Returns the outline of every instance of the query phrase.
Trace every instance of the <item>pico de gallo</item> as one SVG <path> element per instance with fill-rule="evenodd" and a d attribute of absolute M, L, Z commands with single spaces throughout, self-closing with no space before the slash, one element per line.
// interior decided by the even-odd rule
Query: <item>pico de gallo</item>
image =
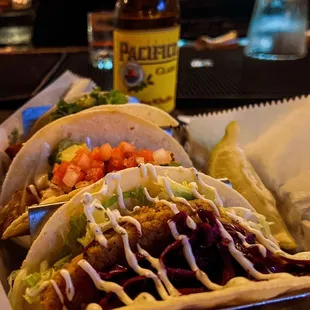
<path fill-rule="evenodd" d="M 54 161 L 50 182 L 59 187 L 64 191 L 69 192 L 76 188 L 80 188 L 95 182 L 104 177 L 107 173 L 122 170 L 128 168 L 135 167 L 142 163 L 150 163 L 156 165 L 165 165 L 178 166 L 171 152 L 164 149 L 159 149 L 155 151 L 148 149 L 138 149 L 130 143 L 125 141 L 121 142 L 118 146 L 113 147 L 108 143 L 103 144 L 90 150 L 86 144 L 71 144 L 71 142 L 65 141 L 65 145 L 69 143 L 70 146 L 66 148 L 63 147 L 55 153 L 51 159 L 52 163 Z"/>

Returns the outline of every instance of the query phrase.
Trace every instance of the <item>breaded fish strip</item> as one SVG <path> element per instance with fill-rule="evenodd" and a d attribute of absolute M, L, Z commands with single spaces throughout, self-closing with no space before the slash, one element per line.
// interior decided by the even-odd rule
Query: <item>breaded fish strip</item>
<path fill-rule="evenodd" d="M 122 264 L 125 260 L 125 255 L 121 236 L 113 230 L 111 230 L 104 234 L 108 241 L 108 248 L 104 248 L 100 244 L 96 243 L 88 248 L 85 253 L 78 256 L 65 266 L 70 273 L 75 290 L 75 296 L 71 302 L 68 301 L 65 291 L 65 281 L 58 271 L 53 278 L 57 284 L 65 299 L 65 304 L 68 309 L 80 309 L 82 304 L 86 305 L 94 301 L 98 292 L 88 274 L 77 265 L 78 261 L 83 258 L 87 260 L 96 270 L 105 271 L 116 264 Z M 156 257 L 160 255 L 166 247 L 174 241 L 167 223 L 174 215 L 169 206 L 159 202 L 155 207 L 143 207 L 131 215 L 140 222 L 142 230 L 142 236 L 139 236 L 136 227 L 128 223 L 122 225 L 128 233 L 131 250 L 136 251 L 137 242 L 144 249 Z M 41 294 L 41 304 L 43 309 L 55 310 L 62 309 L 62 305 L 52 285 L 49 285 L 45 291 Z M 189 206 L 181 203 L 176 203 L 179 210 L 184 211 L 198 223 L 200 220 L 191 209 Z M 208 203 L 201 200 L 196 200 L 189 202 L 194 210 L 201 208 L 212 211 Z"/>

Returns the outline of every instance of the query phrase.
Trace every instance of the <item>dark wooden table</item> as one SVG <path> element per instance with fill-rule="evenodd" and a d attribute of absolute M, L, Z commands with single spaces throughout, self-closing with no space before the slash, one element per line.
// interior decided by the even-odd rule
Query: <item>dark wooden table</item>
<path fill-rule="evenodd" d="M 286 98 L 308 94 L 310 90 L 310 80 L 306 78 L 310 64 L 310 57 L 294 62 L 262 62 L 245 58 L 241 50 L 213 51 L 196 51 L 186 48 L 181 50 L 177 109 L 175 113 L 193 114 L 251 104 L 262 101 Z M 92 78 L 96 83 L 104 89 L 112 88 L 112 72 L 106 72 L 95 69 L 89 64 L 86 48 L 56 49 L 23 50 L 0 49 L 0 74 L 2 81 L 0 81 L 0 124 L 5 120 L 19 107 L 65 71 L 70 70 L 78 74 Z M 292 298 L 288 300 L 270 305 L 255 305 L 252 309 L 271 310 L 281 309 L 300 310 L 310 309 L 310 296 L 296 300 Z M 190 66 L 192 59 L 212 59 L 214 67 L 194 69 Z M 4 244 L 0 241 L 0 253 Z"/>

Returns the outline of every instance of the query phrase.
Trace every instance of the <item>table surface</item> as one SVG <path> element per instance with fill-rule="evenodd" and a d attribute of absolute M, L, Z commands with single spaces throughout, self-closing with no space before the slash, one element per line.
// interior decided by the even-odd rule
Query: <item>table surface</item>
<path fill-rule="evenodd" d="M 310 80 L 305 77 L 310 64 L 310 56 L 296 62 L 263 62 L 245 58 L 242 50 L 218 51 L 196 51 L 192 49 L 181 49 L 177 108 L 176 113 L 194 114 L 209 111 L 220 110 L 236 106 L 245 105 L 268 100 L 286 98 L 308 94 L 310 90 Z M 78 74 L 90 77 L 104 89 L 112 88 L 112 72 L 101 71 L 93 68 L 88 61 L 88 56 L 85 49 L 74 49 L 65 49 L 41 50 L 14 52 L 13 54 L 8 50 L 4 53 L 0 53 L 0 74 L 2 78 L 0 90 L 0 124 L 5 120 L 20 106 L 37 93 L 46 85 L 52 81 L 65 71 L 69 69 Z M 267 306 L 256 306 L 252 309 L 272 310 L 279 309 L 301 310 L 310 308 L 310 297 L 301 299 L 297 302 L 293 300 Z M 190 65 L 192 59 L 212 59 L 214 66 L 210 68 L 193 69 Z"/>

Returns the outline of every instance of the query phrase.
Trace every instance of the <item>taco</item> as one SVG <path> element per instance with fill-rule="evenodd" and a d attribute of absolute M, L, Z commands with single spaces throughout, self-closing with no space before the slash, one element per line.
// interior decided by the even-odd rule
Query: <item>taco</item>
<path fill-rule="evenodd" d="M 90 111 L 62 118 L 44 127 L 26 143 L 14 159 L 7 174 L 3 185 L 0 204 L 4 206 L 0 212 L 0 230 L 3 239 L 26 233 L 29 228 L 27 207 L 31 205 L 67 201 L 83 187 L 97 181 L 109 172 L 136 166 L 140 163 L 152 163 L 158 165 L 178 165 L 191 166 L 191 162 L 188 156 L 181 146 L 170 136 L 157 126 L 143 119 L 127 114 L 114 111 Z"/>
<path fill-rule="evenodd" d="M 136 104 L 128 103 L 128 98 L 121 92 L 114 90 L 107 92 L 97 88 L 92 91 L 92 92 L 79 95 L 73 98 L 68 102 L 61 100 L 53 107 L 38 119 L 33 125 L 29 134 L 30 137 L 43 127 L 52 122 L 60 118 L 70 115 L 78 113 L 82 111 L 89 111 L 90 109 L 101 110 L 116 110 L 137 116 L 152 122 L 160 127 L 174 127 L 178 126 L 178 122 L 172 117 L 169 114 L 158 108 L 143 104 Z"/>
<path fill-rule="evenodd" d="M 310 266 L 309 253 L 289 255 L 282 251 L 270 233 L 269 226 L 264 217 L 256 213 L 241 195 L 226 185 L 191 168 L 175 167 L 156 167 L 150 164 L 142 164 L 138 167 L 109 174 L 103 179 L 84 189 L 54 213 L 33 244 L 20 270 L 13 273 L 10 278 L 11 288 L 9 296 L 13 309 L 112 309 L 120 307 L 124 309 L 186 309 L 211 308 L 262 300 L 287 292 L 310 287 Z"/>

